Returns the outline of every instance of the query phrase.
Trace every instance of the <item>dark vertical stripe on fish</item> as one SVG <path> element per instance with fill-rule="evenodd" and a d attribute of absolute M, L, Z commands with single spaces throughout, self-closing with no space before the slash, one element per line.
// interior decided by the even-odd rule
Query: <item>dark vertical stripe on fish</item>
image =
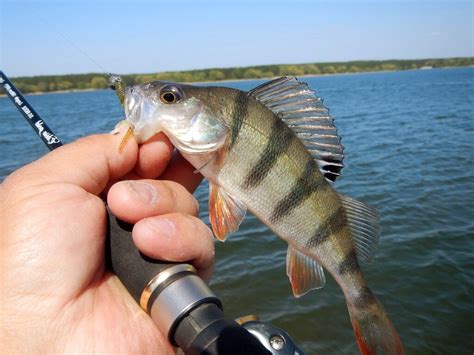
<path fill-rule="evenodd" d="M 340 263 L 338 268 L 339 274 L 343 275 L 360 271 L 360 270 L 355 250 L 352 248 L 350 252 L 341 263 Z"/>
<path fill-rule="evenodd" d="M 327 219 L 321 222 L 320 229 L 329 235 L 334 235 L 347 226 L 347 220 L 344 208 L 341 204 Z"/>
<path fill-rule="evenodd" d="M 306 242 L 305 247 L 310 250 L 315 248 L 330 239 L 330 237 L 338 234 L 343 228 L 347 226 L 346 212 L 341 204 L 326 220 L 322 221 L 315 232 L 310 239 Z"/>
<path fill-rule="evenodd" d="M 280 156 L 285 153 L 292 142 L 296 138 L 295 134 L 291 131 L 281 119 L 275 119 L 268 142 L 259 160 L 247 176 L 243 186 L 246 188 L 250 188 L 258 186 L 268 174 L 277 161 Z"/>
<path fill-rule="evenodd" d="M 324 187 L 326 183 L 318 174 L 318 168 L 314 160 L 309 158 L 304 170 L 290 192 L 282 199 L 278 203 L 272 213 L 270 220 L 273 224 L 284 216 L 288 214 L 295 208 L 305 200 L 314 192 L 319 189 Z"/>
<path fill-rule="evenodd" d="M 246 93 L 239 90 L 235 98 L 234 104 L 233 115 L 231 121 L 231 136 L 229 145 L 229 149 L 232 148 L 236 141 L 242 126 L 244 119 L 248 112 L 248 107 L 249 99 Z"/>
<path fill-rule="evenodd" d="M 313 250 L 323 243 L 329 240 L 330 235 L 328 233 L 322 232 L 320 228 L 318 228 L 310 238 L 306 241 L 305 245 L 305 249 L 308 250 Z"/>
<path fill-rule="evenodd" d="M 338 232 L 346 226 L 346 220 L 345 211 L 343 207 L 339 206 L 328 218 L 319 225 L 314 233 L 311 237 L 305 244 L 305 248 L 309 250 L 317 248 L 321 244 L 329 240 L 331 235 L 337 235 Z"/>

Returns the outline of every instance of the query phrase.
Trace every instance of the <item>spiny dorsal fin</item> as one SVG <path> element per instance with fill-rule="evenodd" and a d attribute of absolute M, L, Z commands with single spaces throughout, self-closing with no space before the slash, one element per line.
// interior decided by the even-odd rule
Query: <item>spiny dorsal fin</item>
<path fill-rule="evenodd" d="M 225 241 L 228 235 L 238 230 L 240 224 L 244 218 L 247 210 L 246 206 L 240 201 L 234 198 L 216 184 L 209 183 L 209 216 L 213 232 L 217 239 L 221 241 Z"/>
<path fill-rule="evenodd" d="M 294 296 L 298 298 L 302 296 L 311 290 L 324 287 L 325 283 L 325 277 L 323 268 L 314 260 L 298 251 L 292 247 L 288 246 L 286 265 L 287 274 L 289 278 Z"/>
<path fill-rule="evenodd" d="M 343 147 L 340 142 L 340 138 L 334 125 L 333 120 L 323 102 L 309 86 L 293 77 L 282 77 L 263 84 L 249 91 L 248 94 L 254 97 L 268 108 L 277 114 L 297 135 L 316 161 L 322 173 L 328 181 L 334 182 L 339 175 L 343 165 Z"/>
<path fill-rule="evenodd" d="M 339 194 L 346 213 L 349 225 L 351 229 L 353 239 L 356 249 L 358 260 L 367 262 L 367 263 L 371 262 L 375 254 L 378 245 L 380 233 L 379 214 L 376 209 L 352 198 Z"/>

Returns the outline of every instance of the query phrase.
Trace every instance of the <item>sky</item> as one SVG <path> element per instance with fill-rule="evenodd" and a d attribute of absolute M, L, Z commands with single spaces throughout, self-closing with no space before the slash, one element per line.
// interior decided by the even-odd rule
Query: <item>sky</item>
<path fill-rule="evenodd" d="M 347 0 L 343 1 L 333 0 L 219 0 L 126 0 L 0 0 L 0 69 L 10 76 L 24 76 L 98 72 L 110 72 L 122 74 L 256 65 L 361 60 L 438 58 L 474 56 L 474 1 L 444 0 Z"/>

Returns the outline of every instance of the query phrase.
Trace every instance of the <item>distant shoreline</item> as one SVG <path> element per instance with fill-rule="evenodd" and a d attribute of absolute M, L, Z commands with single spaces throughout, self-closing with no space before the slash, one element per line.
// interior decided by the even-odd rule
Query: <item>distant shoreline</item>
<path fill-rule="evenodd" d="M 99 74 L 74 74 L 72 75 L 40 76 L 34 77 L 26 77 L 14 78 L 13 80 L 18 89 L 25 95 L 64 94 L 64 93 L 85 92 L 102 90 L 106 90 L 106 81 L 103 75 L 97 76 Z M 126 81 L 130 82 L 130 78 L 137 78 L 141 79 L 138 84 L 156 80 L 173 81 L 189 84 L 211 84 L 233 82 L 241 82 L 259 80 L 269 80 L 283 76 L 295 76 L 299 78 L 332 76 L 337 75 L 348 75 L 357 74 L 380 73 L 402 71 L 432 69 L 466 68 L 474 66 L 474 58 L 461 58 L 468 61 L 468 65 L 425 66 L 420 64 L 428 63 L 435 61 L 441 61 L 438 64 L 452 60 L 452 59 L 421 60 L 407 61 L 400 60 L 395 62 L 416 62 L 419 66 L 415 68 L 400 68 L 377 70 L 372 70 L 369 68 L 366 70 L 352 71 L 299 74 L 291 72 L 279 75 L 266 76 L 247 78 L 235 78 L 212 80 L 170 80 L 166 78 L 166 75 L 170 76 L 195 72 L 195 71 L 152 74 L 123 75 Z M 23 84 L 22 80 L 30 82 L 35 81 L 43 82 L 40 80 L 54 79 L 66 77 L 84 77 L 84 76 L 97 81 L 99 77 L 102 81 L 103 87 L 88 88 L 80 89 L 76 88 L 47 91 L 24 92 L 23 87 L 29 84 Z M 276 67 L 269 65 L 267 66 L 240 68 L 233 68 L 221 69 L 222 71 L 239 69 L 254 70 L 251 68 L 257 68 Z M 341 62 L 336 64 L 344 68 L 350 67 L 353 63 L 360 63 L 358 62 Z M 302 67 L 313 64 L 299 64 L 289 66 L 294 70 L 299 67 Z M 381 66 L 391 61 L 369 61 L 368 63 L 376 63 Z M 220 69 L 206 69 L 198 72 L 208 72 L 217 71 Z M 7 95 L 0 92 L 0 98 Z M 335 65 L 334 63 L 325 63 Z"/>
<path fill-rule="evenodd" d="M 400 69 L 398 70 L 389 70 L 369 71 L 351 72 L 333 73 L 315 74 L 293 75 L 287 75 L 290 76 L 294 76 L 298 78 L 302 78 L 334 76 L 351 75 L 366 74 L 375 73 L 373 74 L 382 73 L 402 71 L 412 71 L 425 70 L 423 69 Z M 185 84 L 205 84 L 233 82 L 240 82 L 262 80 L 272 80 L 281 76 L 273 76 L 271 77 L 267 77 L 244 79 L 246 78 L 238 79 L 229 79 L 214 81 L 185 82 Z M 430 68 L 433 69 L 440 69 L 461 68 L 474 67 L 474 65 L 469 65 L 471 66 L 459 67 L 461 66 L 444 67 Z"/>
<path fill-rule="evenodd" d="M 108 89 L 99 89 L 101 88 L 94 89 L 90 88 L 88 89 L 78 89 L 62 90 L 54 91 L 36 92 L 26 93 L 22 93 L 23 96 L 32 96 L 50 94 L 72 93 L 81 92 L 90 92 L 95 91 L 106 90 Z M 0 93 L 0 97 L 6 97 L 7 95 L 3 93 Z"/>

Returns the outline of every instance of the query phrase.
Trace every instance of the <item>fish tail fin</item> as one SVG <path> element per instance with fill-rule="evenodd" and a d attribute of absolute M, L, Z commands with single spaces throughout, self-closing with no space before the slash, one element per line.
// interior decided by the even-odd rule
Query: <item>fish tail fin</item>
<path fill-rule="evenodd" d="M 402 344 L 399 336 L 382 305 L 372 294 L 370 294 L 371 300 L 370 304 L 365 307 L 359 307 L 355 304 L 351 303 L 347 303 L 350 316 L 354 331 L 354 334 L 360 351 L 362 355 L 371 354 L 377 354 L 377 351 L 388 354 L 395 354 L 399 355 L 404 353 Z"/>

